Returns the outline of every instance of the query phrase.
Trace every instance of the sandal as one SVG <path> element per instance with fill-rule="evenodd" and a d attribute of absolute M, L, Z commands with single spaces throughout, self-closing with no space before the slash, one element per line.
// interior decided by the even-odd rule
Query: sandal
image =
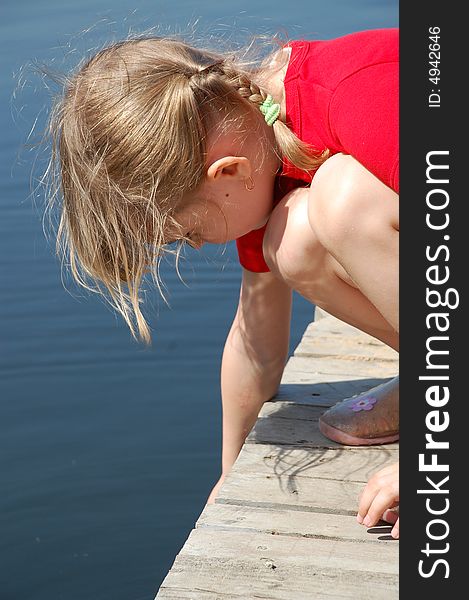
<path fill-rule="evenodd" d="M 342 444 L 356 446 L 392 443 L 399 440 L 399 378 L 397 377 L 387 382 L 375 387 L 364 393 L 344 400 L 327 410 L 319 419 L 319 428 L 322 434 L 331 440 Z"/>

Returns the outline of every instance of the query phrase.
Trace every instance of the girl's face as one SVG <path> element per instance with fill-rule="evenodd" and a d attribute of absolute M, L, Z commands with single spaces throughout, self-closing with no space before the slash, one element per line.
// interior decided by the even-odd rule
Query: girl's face
<path fill-rule="evenodd" d="M 264 132 L 270 143 L 262 145 L 269 149 L 259 157 L 259 135 L 244 142 L 241 148 L 235 136 L 228 135 L 219 139 L 210 146 L 206 178 L 197 196 L 206 199 L 196 201 L 186 198 L 185 208 L 180 211 L 177 216 L 182 228 L 182 233 L 191 239 L 194 247 L 200 247 L 205 243 L 222 244 L 240 237 L 253 230 L 261 228 L 267 221 L 273 207 L 273 194 L 276 173 L 282 163 L 274 151 L 275 142 L 271 128 L 266 125 Z"/>
<path fill-rule="evenodd" d="M 198 248 L 207 243 L 222 244 L 238 238 L 255 229 L 262 227 L 267 221 L 272 209 L 272 192 L 268 195 L 261 197 L 256 193 L 256 187 L 250 192 L 246 190 L 244 185 L 241 181 L 238 190 L 224 191 L 208 200 L 188 205 L 187 207 L 178 217 L 183 233 L 192 241 L 191 245 Z"/>

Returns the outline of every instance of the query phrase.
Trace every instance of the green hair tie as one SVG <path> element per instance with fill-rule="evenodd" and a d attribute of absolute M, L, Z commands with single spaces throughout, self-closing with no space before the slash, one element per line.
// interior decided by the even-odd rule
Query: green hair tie
<path fill-rule="evenodd" d="M 269 93 L 264 101 L 260 106 L 260 110 L 265 116 L 265 120 L 270 127 L 277 119 L 280 113 L 280 104 L 274 102 L 272 97 Z"/>

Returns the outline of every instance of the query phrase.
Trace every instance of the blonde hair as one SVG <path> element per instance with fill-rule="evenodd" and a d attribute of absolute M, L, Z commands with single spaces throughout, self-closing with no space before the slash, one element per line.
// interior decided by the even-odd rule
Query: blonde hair
<path fill-rule="evenodd" d="M 51 179 L 48 208 L 52 209 L 59 199 L 60 211 L 56 250 L 69 264 L 73 277 L 79 285 L 102 294 L 126 321 L 134 338 L 151 343 L 150 329 L 141 311 L 140 287 L 145 273 L 149 272 L 163 297 L 159 266 L 161 256 L 167 251 L 168 231 L 179 231 L 181 239 L 185 239 L 176 217 L 184 194 L 196 193 L 204 178 L 207 134 L 221 122 L 238 124 L 257 113 L 268 93 L 253 80 L 262 81 L 262 68 L 255 72 L 246 68 L 232 56 L 192 47 L 174 38 L 141 37 L 116 43 L 100 51 L 67 78 L 63 95 L 55 102 L 49 118 L 48 133 L 51 139 L 51 157 L 47 172 Z M 316 154 L 292 132 L 284 122 L 277 120 L 272 127 L 280 154 L 302 170 L 315 170 L 326 156 Z"/>

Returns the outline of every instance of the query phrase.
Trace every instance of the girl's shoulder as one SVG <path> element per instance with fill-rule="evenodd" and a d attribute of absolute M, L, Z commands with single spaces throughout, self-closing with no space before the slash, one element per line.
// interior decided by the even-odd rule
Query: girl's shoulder
<path fill-rule="evenodd" d="M 291 40 L 285 43 L 282 48 L 298 45 L 317 45 L 315 44 L 337 46 L 343 45 L 348 47 L 360 45 L 364 43 L 378 44 L 397 43 L 399 36 L 399 28 L 381 28 L 379 29 L 372 29 L 353 32 L 338 37 L 330 38 L 311 39 L 299 38 L 295 40 Z"/>
<path fill-rule="evenodd" d="M 361 31 L 326 40 L 296 40 L 289 43 L 291 50 L 291 60 L 287 79 L 299 77 L 306 80 L 315 80 L 327 88 L 334 87 L 343 79 L 360 70 L 370 66 L 384 63 L 399 62 L 399 29 L 394 28 Z"/>

